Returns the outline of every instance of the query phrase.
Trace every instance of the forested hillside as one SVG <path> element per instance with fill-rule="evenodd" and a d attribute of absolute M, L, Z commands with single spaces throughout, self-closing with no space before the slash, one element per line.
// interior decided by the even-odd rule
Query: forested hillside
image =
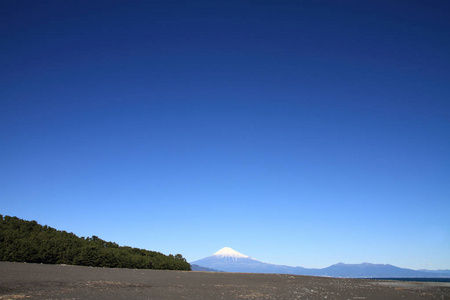
<path fill-rule="evenodd" d="M 112 242 L 107 242 L 95 236 L 88 238 L 79 237 L 72 233 L 57 230 L 47 226 L 43 226 L 34 221 L 28 221 L 13 217 L 0 215 L 0 260 L 7 261 L 53 264 L 69 264 L 86 266 L 149 269 L 191 270 L 190 264 L 179 254 L 168 256 L 158 252 L 135 248 L 121 246 Z"/>

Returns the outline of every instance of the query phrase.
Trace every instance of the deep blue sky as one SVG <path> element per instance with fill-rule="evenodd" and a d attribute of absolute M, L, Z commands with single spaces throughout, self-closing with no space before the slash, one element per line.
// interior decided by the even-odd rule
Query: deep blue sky
<path fill-rule="evenodd" d="M 118 243 L 168 253 L 181 253 L 190 261 L 202 258 L 226 246 L 266 262 L 308 267 L 324 267 L 341 261 L 348 263 L 388 263 L 407 268 L 450 269 L 450 37 L 450 6 L 447 1 L 34 1 L 13 1 L 0 3 L 0 213 L 40 222 L 82 236 L 95 235 Z"/>

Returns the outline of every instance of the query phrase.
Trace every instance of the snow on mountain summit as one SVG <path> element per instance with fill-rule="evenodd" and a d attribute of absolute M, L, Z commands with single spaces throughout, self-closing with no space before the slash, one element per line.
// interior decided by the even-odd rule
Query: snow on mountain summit
<path fill-rule="evenodd" d="M 248 258 L 250 257 L 245 255 L 241 253 L 240 253 L 229 247 L 225 247 L 221 249 L 213 254 L 213 256 L 227 257 L 240 258 Z"/>

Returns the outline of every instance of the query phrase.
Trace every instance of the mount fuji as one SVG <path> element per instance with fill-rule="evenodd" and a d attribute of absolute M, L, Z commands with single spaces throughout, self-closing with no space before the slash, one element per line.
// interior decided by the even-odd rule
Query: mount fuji
<path fill-rule="evenodd" d="M 249 273 L 271 273 L 301 275 L 336 277 L 361 278 L 449 278 L 448 270 L 431 271 L 427 270 L 416 270 L 401 268 L 386 264 L 373 264 L 369 263 L 353 264 L 348 264 L 340 263 L 321 269 L 316 269 L 273 264 L 262 262 L 236 251 L 229 247 L 224 247 L 212 255 L 202 259 L 190 263 L 194 270 L 207 270 L 212 271 L 211 269 L 219 271 Z"/>
<path fill-rule="evenodd" d="M 191 264 L 222 271 L 229 272 L 261 273 L 280 273 L 297 274 L 297 272 L 305 271 L 309 270 L 301 267 L 293 267 L 278 265 L 262 262 L 241 253 L 229 247 L 224 247 L 210 256 L 193 262 Z"/>

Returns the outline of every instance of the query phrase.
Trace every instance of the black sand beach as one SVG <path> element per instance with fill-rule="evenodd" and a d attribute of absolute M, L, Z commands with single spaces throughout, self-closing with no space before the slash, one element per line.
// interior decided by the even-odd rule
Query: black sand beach
<path fill-rule="evenodd" d="M 0 299 L 450 299 L 450 283 L 383 281 L 359 279 L 348 279 L 268 274 L 220 273 L 176 271 L 117 269 L 56 265 L 50 265 L 4 262 L 0 262 Z"/>

